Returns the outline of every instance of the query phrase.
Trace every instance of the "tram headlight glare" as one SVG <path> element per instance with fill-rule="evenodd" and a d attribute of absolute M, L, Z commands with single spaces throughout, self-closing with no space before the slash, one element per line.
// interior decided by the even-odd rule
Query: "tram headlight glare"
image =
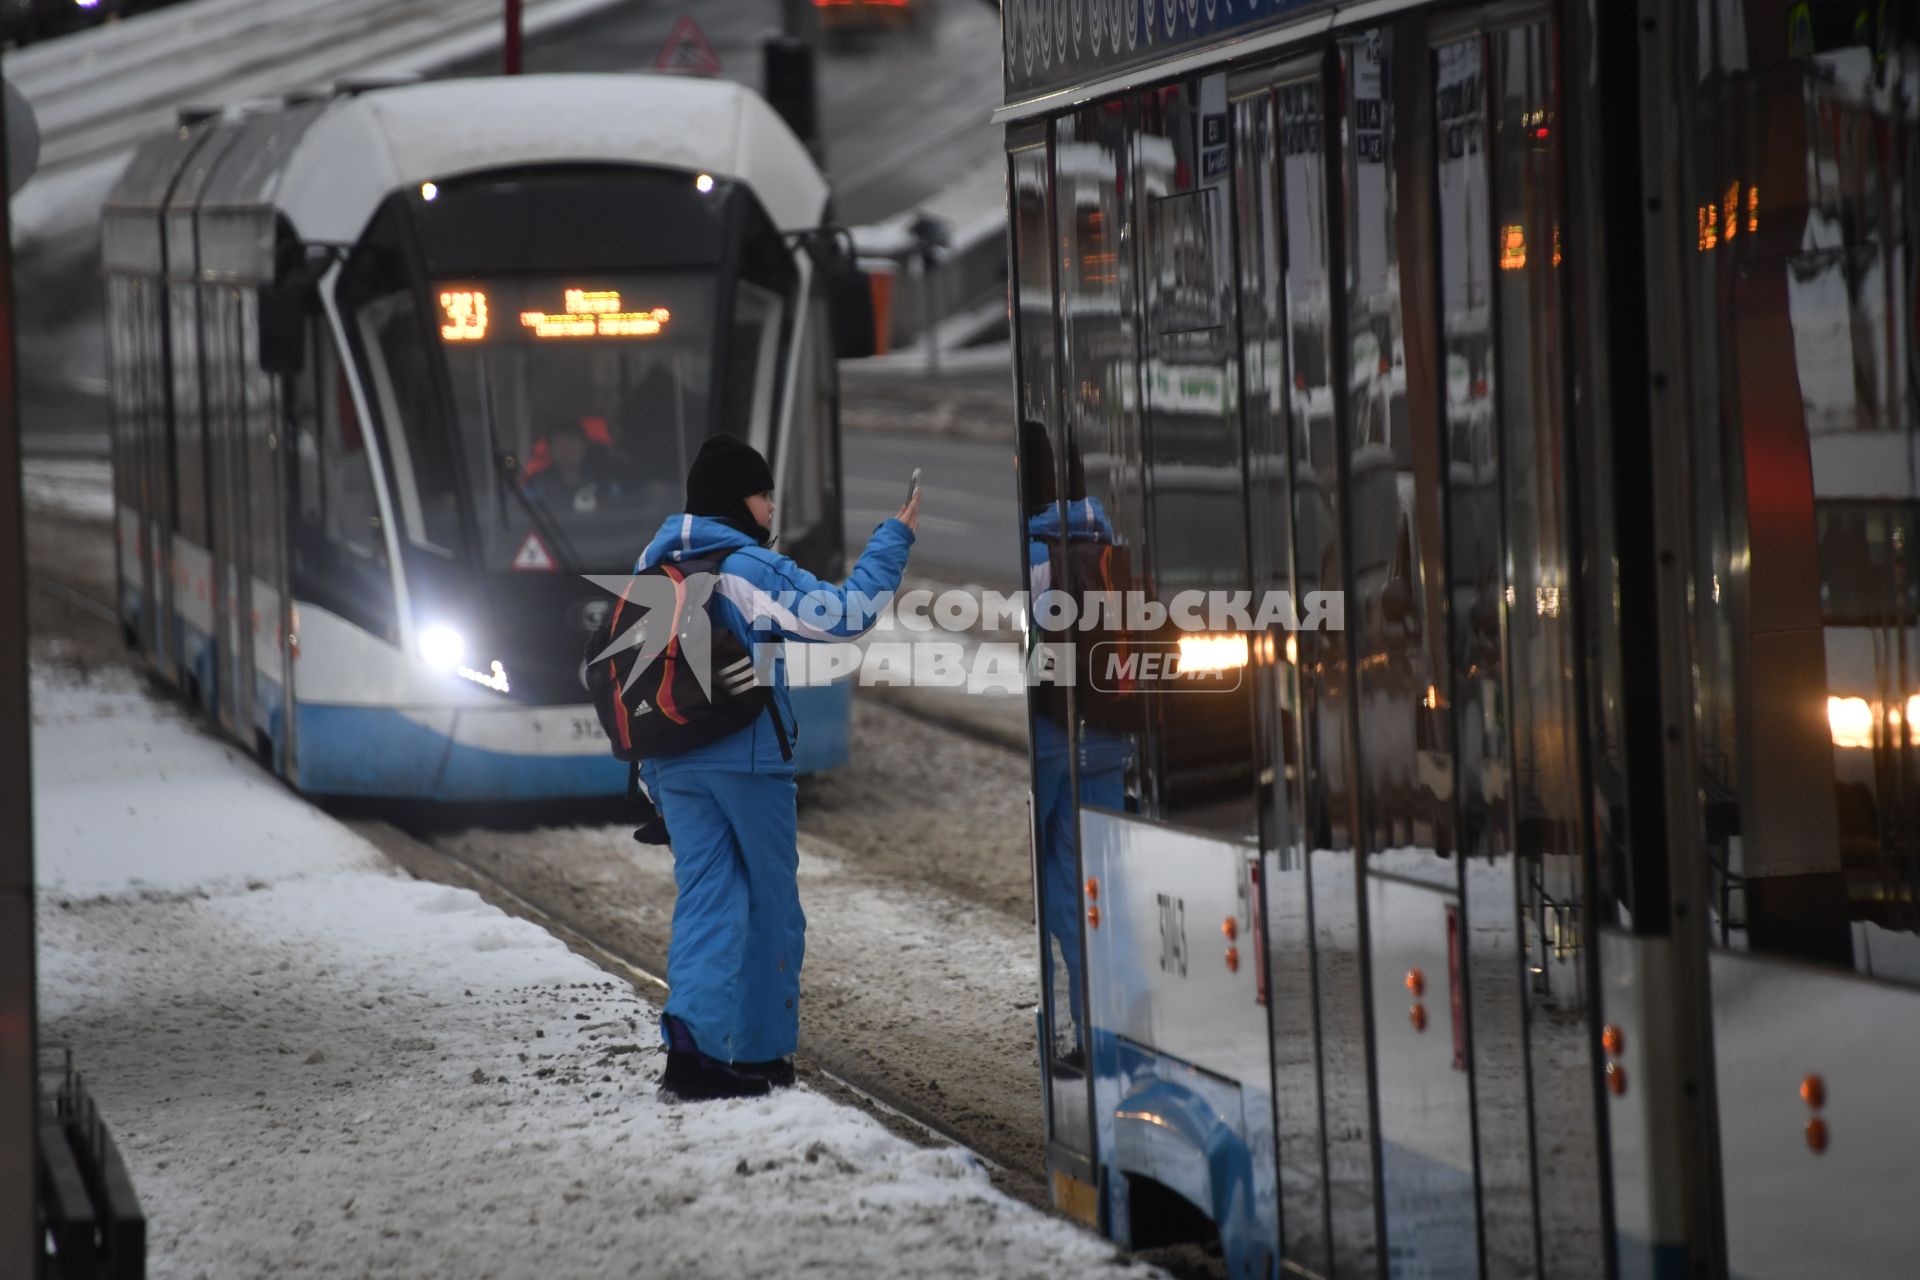
<path fill-rule="evenodd" d="M 1833 745 L 1842 748 L 1867 748 L 1872 746 L 1874 729 L 1872 709 L 1864 698 L 1829 696 L 1827 706 L 1830 729 Z"/>
<path fill-rule="evenodd" d="M 436 199 L 439 192 L 437 184 L 427 180 L 420 185 L 420 194 L 423 200 L 431 202 Z"/>
<path fill-rule="evenodd" d="M 704 195 L 709 194 L 714 190 L 715 181 L 711 174 L 701 173 L 696 178 L 694 183 L 697 193 Z"/>
<path fill-rule="evenodd" d="M 451 626 L 435 625 L 422 629 L 417 640 L 421 658 L 434 669 L 451 671 L 461 665 L 466 659 L 467 645 L 463 636 Z"/>

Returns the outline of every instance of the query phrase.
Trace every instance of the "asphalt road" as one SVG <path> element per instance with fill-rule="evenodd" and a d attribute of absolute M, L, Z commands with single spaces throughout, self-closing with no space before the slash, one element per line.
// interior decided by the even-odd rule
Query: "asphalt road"
<path fill-rule="evenodd" d="M 878 523 L 895 513 L 905 498 L 910 475 L 916 466 L 922 469 L 919 530 L 910 565 L 914 573 L 949 582 L 970 583 L 1006 592 L 1019 588 L 1022 544 L 1017 527 L 1012 444 L 999 442 L 920 435 L 850 432 L 843 436 L 846 532 L 849 555 L 856 555 Z"/>

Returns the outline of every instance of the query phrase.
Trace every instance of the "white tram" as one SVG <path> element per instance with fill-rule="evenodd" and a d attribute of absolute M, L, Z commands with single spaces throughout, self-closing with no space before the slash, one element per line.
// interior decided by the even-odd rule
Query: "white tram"
<path fill-rule="evenodd" d="M 578 681 L 584 643 L 612 598 L 585 575 L 624 575 L 664 515 L 679 508 L 687 464 L 707 435 L 726 429 L 760 447 L 777 469 L 782 547 L 819 574 L 838 575 L 843 554 L 833 301 L 851 271 L 826 229 L 829 190 L 805 149 L 761 98 L 734 83 L 626 74 L 341 85 L 333 92 L 194 114 L 138 150 L 104 208 L 121 614 L 129 640 L 152 665 L 303 792 L 478 801 L 618 793 L 625 785 Z M 846 758 L 849 691 L 846 685 L 794 689 L 801 769 L 827 768 Z"/>
<path fill-rule="evenodd" d="M 1164 604 L 1179 590 L 1340 592 L 1343 627 L 1205 636 L 1201 671 L 1124 685 L 1037 689 L 1030 702 L 1048 1161 L 1056 1202 L 1128 1244 L 1213 1241 L 1231 1276 L 1900 1276 L 1920 1268 L 1920 1121 L 1909 1086 L 1920 1043 L 1920 591 L 1920 382 L 1915 340 L 1920 161 L 1920 23 L 1913 6 L 1836 0 L 1652 4 L 1006 0 L 1003 7 L 1016 396 L 1023 427 L 1021 561 L 1069 592 L 1125 581 Z M 1119 652 L 1185 645 L 1171 625 L 1102 645 Z"/>

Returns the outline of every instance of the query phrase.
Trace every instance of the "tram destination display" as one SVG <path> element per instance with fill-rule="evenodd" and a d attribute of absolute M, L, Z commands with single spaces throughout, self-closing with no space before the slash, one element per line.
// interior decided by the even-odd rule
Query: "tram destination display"
<path fill-rule="evenodd" d="M 1165 60 L 1171 54 L 1185 52 L 1331 7 L 1330 0 L 1002 0 L 1006 100 L 1013 102 L 1094 80 L 1108 74 Z"/>

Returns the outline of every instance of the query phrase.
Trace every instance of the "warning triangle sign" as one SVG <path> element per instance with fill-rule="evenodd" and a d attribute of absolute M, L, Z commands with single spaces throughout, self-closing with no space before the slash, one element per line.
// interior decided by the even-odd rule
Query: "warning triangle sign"
<path fill-rule="evenodd" d="M 552 572 L 557 570 L 558 565 L 536 532 L 529 532 L 517 551 L 511 563 L 512 570 L 520 572 Z"/>
<path fill-rule="evenodd" d="M 717 76 L 721 70 L 720 60 L 702 31 L 691 15 L 682 15 L 677 19 L 661 51 L 653 65 L 654 69 L 706 76 Z"/>

